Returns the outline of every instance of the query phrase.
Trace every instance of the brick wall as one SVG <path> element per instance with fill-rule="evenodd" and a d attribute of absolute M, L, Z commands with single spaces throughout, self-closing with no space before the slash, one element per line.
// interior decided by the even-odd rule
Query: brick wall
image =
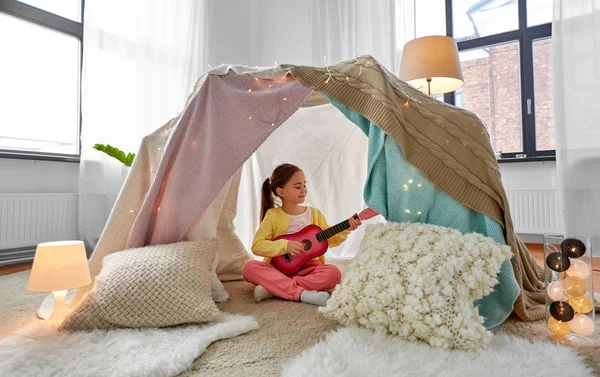
<path fill-rule="evenodd" d="M 533 48 L 534 72 L 535 115 L 536 123 L 536 142 L 538 150 L 551 150 L 555 149 L 556 144 L 552 98 L 551 39 L 534 41 Z"/>
<path fill-rule="evenodd" d="M 462 107 L 471 110 L 485 122 L 492 140 L 501 139 L 503 152 L 523 152 L 522 134 L 521 97 L 519 46 L 517 42 L 480 49 L 478 56 L 474 59 L 462 62 L 463 75 L 466 83 L 462 90 Z M 550 40 L 536 41 L 534 47 L 534 67 L 536 106 L 537 141 L 538 149 L 554 149 L 555 144 L 553 122 L 551 80 L 551 64 Z"/>

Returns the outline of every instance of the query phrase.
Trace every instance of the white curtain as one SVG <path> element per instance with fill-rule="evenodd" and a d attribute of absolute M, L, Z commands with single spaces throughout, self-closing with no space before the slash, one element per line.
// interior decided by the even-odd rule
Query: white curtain
<path fill-rule="evenodd" d="M 165 1 L 161 0 L 147 0 L 143 2 L 127 0 L 88 0 L 85 7 L 84 26 L 82 93 L 82 115 L 79 220 L 80 233 L 91 250 L 95 246 L 128 171 L 121 163 L 92 148 L 95 143 L 109 144 L 127 152 L 137 152 L 142 137 L 161 126 L 181 111 L 187 96 L 206 65 L 205 56 L 201 49 L 206 45 L 207 14 L 205 3 L 192 0 Z"/>
<path fill-rule="evenodd" d="M 126 151 L 136 151 L 143 136 L 162 125 L 181 111 L 196 79 L 211 66 L 227 63 L 254 66 L 272 66 L 276 63 L 324 66 L 365 54 L 371 54 L 392 72 L 397 72 L 400 64 L 401 49 L 406 41 L 414 37 L 414 0 L 222 0 L 208 1 L 181 0 L 175 1 L 87 0 L 85 12 L 83 92 L 82 155 L 80 182 L 80 230 L 88 245 L 95 246 L 128 170 L 116 161 L 91 148 L 96 143 L 108 143 Z M 339 221 L 361 208 L 346 208 L 342 203 L 326 212 L 329 222 Z M 239 199 L 237 224 L 241 215 L 256 218 L 254 199 Z M 354 176 L 358 168 L 366 173 L 366 156 L 361 155 L 361 165 L 339 164 L 339 174 Z M 260 182 L 271 173 L 250 163 L 244 167 Z M 333 127 L 340 122 L 338 112 L 319 118 L 323 125 Z M 333 190 L 345 190 L 345 183 L 341 182 Z M 274 160 L 283 163 L 287 155 L 283 154 Z M 253 221 L 241 226 L 249 229 L 255 225 Z M 315 206 L 326 205 L 315 197 Z M 354 183 L 361 189 L 364 181 Z M 366 154 L 366 138 L 362 144 Z"/>
<path fill-rule="evenodd" d="M 566 231 L 572 235 L 592 236 L 592 246 L 596 251 L 600 249 L 600 107 L 598 103 L 600 96 L 600 0 L 555 0 L 552 36 L 553 61 L 553 87 L 556 130 L 558 182 Z"/>

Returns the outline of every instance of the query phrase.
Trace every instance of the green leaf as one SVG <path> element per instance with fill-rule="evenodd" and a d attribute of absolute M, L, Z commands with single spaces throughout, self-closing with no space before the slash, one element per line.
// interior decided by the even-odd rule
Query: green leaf
<path fill-rule="evenodd" d="M 127 155 L 122 151 L 115 147 L 110 146 L 112 145 L 95 144 L 93 147 L 95 149 L 105 153 L 110 156 L 118 160 L 126 166 L 131 166 L 135 157 L 135 153 L 128 153 Z"/>

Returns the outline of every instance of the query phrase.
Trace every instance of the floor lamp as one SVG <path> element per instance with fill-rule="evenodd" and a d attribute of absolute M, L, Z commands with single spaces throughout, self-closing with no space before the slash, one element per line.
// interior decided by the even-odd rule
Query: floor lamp
<path fill-rule="evenodd" d="M 402 56 L 399 78 L 416 88 L 428 94 L 429 96 L 451 92 L 461 88 L 464 84 L 464 82 L 458 52 L 457 45 L 454 39 L 446 36 L 429 36 L 412 40 L 405 44 Z"/>

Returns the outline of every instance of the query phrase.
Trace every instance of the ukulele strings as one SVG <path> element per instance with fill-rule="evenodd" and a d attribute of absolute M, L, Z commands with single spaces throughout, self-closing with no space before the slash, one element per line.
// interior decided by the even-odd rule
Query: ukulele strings
<path fill-rule="evenodd" d="M 344 221 L 318 233 L 316 236 L 317 240 L 320 242 L 333 236 L 350 227 L 349 221 L 347 220 Z"/>

